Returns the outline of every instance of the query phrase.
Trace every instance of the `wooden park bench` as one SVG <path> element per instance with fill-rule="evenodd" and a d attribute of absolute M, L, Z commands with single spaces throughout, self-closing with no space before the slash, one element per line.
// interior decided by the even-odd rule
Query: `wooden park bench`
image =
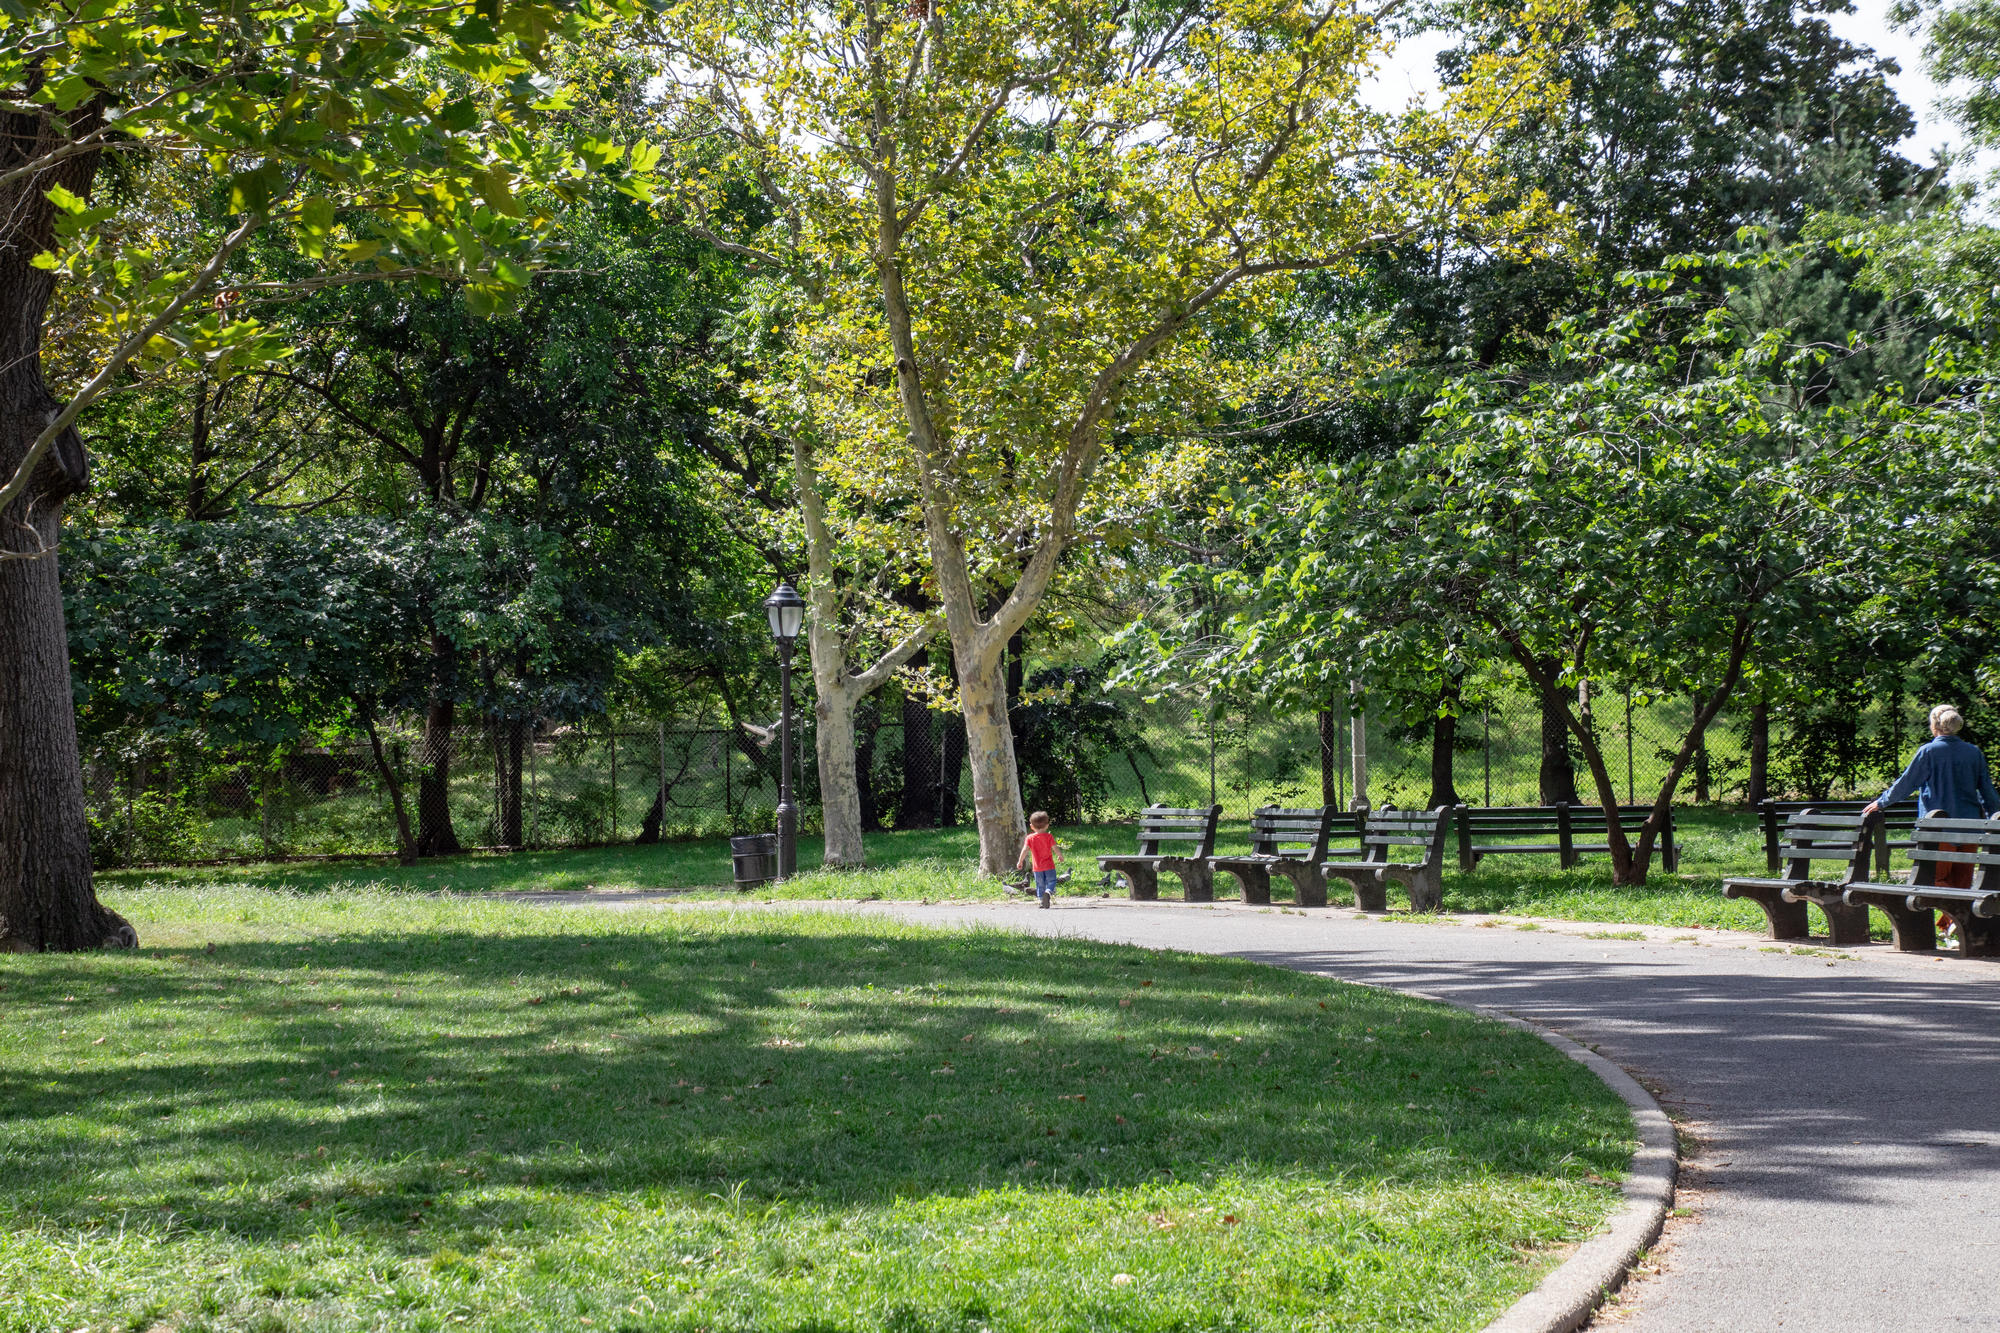
<path fill-rule="evenodd" d="M 1182 883 L 1185 902 L 1208 902 L 1213 900 L 1212 854 L 1221 808 L 1220 804 L 1201 809 L 1182 809 L 1151 805 L 1140 812 L 1137 855 L 1101 855 L 1097 858 L 1101 870 L 1123 876 L 1130 886 L 1129 895 L 1132 900 L 1151 901 L 1158 898 L 1158 873 L 1163 870 L 1177 875 Z M 1161 843 L 1189 842 L 1195 845 L 1182 852 L 1162 853 Z"/>
<path fill-rule="evenodd" d="M 1574 868 L 1586 853 L 1609 853 L 1609 821 L 1601 805 L 1559 803 L 1549 806 L 1511 807 L 1457 807 L 1459 869 L 1471 873 L 1484 856 L 1514 854 L 1556 854 L 1563 869 Z M 1619 825 L 1634 843 L 1652 810 L 1651 806 L 1627 805 L 1619 807 Z M 1662 867 L 1670 873 L 1678 869 L 1678 857 L 1672 813 L 1658 840 Z M 1529 837 L 1531 842 L 1512 841 Z"/>
<path fill-rule="evenodd" d="M 1808 810 L 1821 814 L 1858 814 L 1870 803 L 1866 800 L 1784 801 L 1767 799 L 1757 803 L 1762 826 L 1768 874 L 1779 875 L 1782 857 L 1780 851 L 1781 832 L 1789 816 Z M 1878 880 L 1888 879 L 1890 852 L 1898 850 L 1908 851 L 1912 846 L 1911 834 L 1918 812 L 1914 797 L 1881 812 L 1882 818 L 1873 828 L 1875 875 Z"/>
<path fill-rule="evenodd" d="M 2000 956 L 2000 817 L 1986 820 L 1956 819 L 1934 813 L 1914 821 L 1910 854 L 1916 868 L 1909 884 L 1857 881 L 1844 887 L 1842 901 L 1864 914 L 1869 906 L 1880 909 L 1890 918 L 1895 947 L 1903 952 L 1936 949 L 1936 911 L 1948 911 L 1957 923 L 1961 957 Z M 1974 871 L 1970 888 L 1943 887 L 1935 883 L 1937 868 L 1945 864 L 1972 864 Z M 1944 852 L 1943 843 L 1972 850 Z"/>
<path fill-rule="evenodd" d="M 1320 867 L 1326 874 L 1348 879 L 1355 887 L 1356 907 L 1365 911 L 1386 911 L 1386 883 L 1392 879 L 1407 888 L 1413 912 L 1437 911 L 1442 904 L 1442 864 L 1444 843 L 1450 826 L 1451 806 L 1432 810 L 1403 812 L 1389 806 L 1367 816 L 1362 837 L 1362 859 L 1351 861 L 1326 861 Z M 1391 860 L 1391 848 L 1397 849 L 1399 859 Z"/>
<path fill-rule="evenodd" d="M 1353 826 L 1353 817 L 1329 806 L 1316 809 L 1289 809 L 1266 805 L 1252 812 L 1249 855 L 1214 856 L 1210 863 L 1213 868 L 1233 875 L 1240 882 L 1245 903 L 1270 904 L 1270 872 L 1275 871 L 1293 881 L 1297 906 L 1322 907 L 1327 904 L 1326 876 L 1322 868 L 1335 822 Z M 1304 850 L 1285 851 L 1287 846 Z"/>
<path fill-rule="evenodd" d="M 1809 934 L 1807 903 L 1817 904 L 1827 918 L 1830 943 L 1843 946 L 1864 944 L 1868 939 L 1867 907 L 1849 904 L 1843 896 L 1847 888 L 1865 879 L 1873 833 L 1859 813 L 1825 813 L 1810 809 L 1793 813 L 1787 821 L 1781 849 L 1786 870 L 1781 878 L 1734 877 L 1723 880 L 1723 896 L 1755 900 L 1766 914 L 1773 940 L 1805 939 Z M 1813 862 L 1835 862 L 1840 868 L 1836 875 L 1814 875 Z"/>

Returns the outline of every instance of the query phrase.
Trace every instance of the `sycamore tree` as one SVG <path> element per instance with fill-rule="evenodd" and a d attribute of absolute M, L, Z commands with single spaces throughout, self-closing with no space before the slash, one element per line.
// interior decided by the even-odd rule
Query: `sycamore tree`
<path fill-rule="evenodd" d="M 587 131 L 551 133 L 565 102 L 548 69 L 558 45 L 618 16 L 623 0 L 377 0 L 364 6 L 343 0 L 100 0 L 37 4 L 5 0 L 0 14 L 0 336 L 0 742 L 0 949 L 72 949 L 137 940 L 130 926 L 94 899 L 56 557 L 63 504 L 89 476 L 77 416 L 108 391 L 168 367 L 234 372 L 282 357 L 285 346 L 255 315 L 261 304 L 315 286 L 402 277 L 463 282 L 490 309 L 526 283 L 548 225 L 548 205 L 604 174 L 639 192 L 652 149 L 634 155 Z M 223 205 L 196 213 L 168 246 L 151 243 L 157 230 L 124 226 L 124 209 L 151 169 L 198 172 Z M 51 388 L 41 367 L 46 318 L 59 281 L 68 284 L 82 328 L 69 330 L 71 381 Z M 247 245 L 272 235 L 296 252 L 297 273 L 271 279 L 238 267 Z"/>
<path fill-rule="evenodd" d="M 903 670 L 932 637 L 937 624 L 896 596 L 920 578 L 921 544 L 911 491 L 865 470 L 858 474 L 843 465 L 856 451 L 849 434 L 878 432 L 881 417 L 837 379 L 851 352 L 827 339 L 836 329 L 800 318 L 797 292 L 767 277 L 750 283 L 732 351 L 745 367 L 740 377 L 741 407 L 722 416 L 733 435 L 771 445 L 790 463 L 790 488 L 782 507 L 764 507 L 765 547 L 783 575 L 796 571 L 798 549 L 803 546 L 808 619 L 805 630 L 813 688 L 814 735 L 826 865 L 859 868 L 865 861 L 855 713 L 864 700 Z"/>
<path fill-rule="evenodd" d="M 1680 780 L 1756 655 L 1782 655 L 1817 638 L 1840 609 L 1892 590 L 1912 555 L 1923 498 L 1952 468 L 1913 426 L 1928 410 L 1895 384 L 1862 405 L 1801 405 L 1788 389 L 1801 367 L 1834 349 L 1792 346 L 1780 331 L 1747 337 L 1726 307 L 1709 310 L 1674 332 L 1676 302 L 1618 308 L 1592 327 L 1570 326 L 1553 362 L 1563 377 L 1523 385 L 1503 375 L 1465 381 L 1443 397 L 1422 440 L 1387 457 L 1358 459 L 1232 496 L 1224 507 L 1255 555 L 1221 580 L 1237 610 L 1205 668 L 1269 688 L 1307 687 L 1333 663 L 1354 664 L 1366 681 L 1394 680 L 1436 666 L 1442 640 L 1513 662 L 1546 697 L 1563 699 L 1563 718 L 1607 814 L 1620 805 L 1616 785 L 1581 682 L 1623 684 L 1640 693 L 1692 699 L 1694 705 L 1635 845 L 1613 826 L 1608 839 L 1617 883 L 1642 884 Z"/>
<path fill-rule="evenodd" d="M 823 341 L 852 349 L 818 372 L 873 404 L 883 429 L 843 437 L 869 449 L 843 465 L 898 478 L 915 494 L 933 584 L 956 665 L 984 870 L 1009 867 L 1025 830 L 1002 665 L 1007 643 L 1031 616 L 1103 498 L 1143 488 L 1154 461 L 1135 443 L 1213 407 L 1199 347 L 1211 320 L 1254 326 L 1281 306 L 1298 274 L 1351 267 L 1372 252 L 1448 220 L 1500 238 L 1535 230 L 1547 220 L 1539 195 L 1509 191 L 1510 205 L 1495 205 L 1488 142 L 1502 128 L 1562 92 L 1546 72 L 1557 8 L 1518 7 L 1512 39 L 1480 54 L 1440 107 L 1382 115 L 1365 105 L 1360 87 L 1392 39 L 1396 0 L 1188 0 L 1138 7 L 1112 0 L 1035 0 L 886 4 L 871 0 L 688 1 L 667 8 L 656 34 L 669 70 L 666 113 L 700 153 L 685 207 L 722 247 L 798 285 L 810 320 L 839 331 Z"/>

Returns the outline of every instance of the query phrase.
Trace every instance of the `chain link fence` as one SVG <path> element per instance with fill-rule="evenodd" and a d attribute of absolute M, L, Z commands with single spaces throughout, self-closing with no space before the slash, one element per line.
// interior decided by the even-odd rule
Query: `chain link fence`
<path fill-rule="evenodd" d="M 401 784 L 413 832 L 428 849 L 583 846 L 766 830 L 775 823 L 777 747 L 764 729 L 682 721 L 588 726 L 461 725 L 434 754 L 419 729 L 386 733 L 383 757 Z M 1267 709 L 1243 702 L 1114 692 L 1023 705 L 1014 717 L 1025 802 L 1067 824 L 1127 819 L 1147 804 L 1220 805 L 1234 819 L 1263 804 L 1349 806 L 1354 798 L 1354 724 L 1345 707 L 1330 715 Z M 94 855 L 101 866 L 259 858 L 394 854 L 398 837 L 388 783 L 365 740 L 264 759 L 205 748 L 195 737 L 139 753 L 98 752 L 85 763 Z M 857 738 L 863 824 L 870 829 L 936 829 L 971 822 L 971 795 L 962 722 L 887 690 L 860 711 Z M 1828 720 L 1775 713 L 1769 726 L 1769 794 L 1814 796 L 1872 794 L 1891 777 L 1923 731 L 1923 707 L 1901 699 Z M 1503 676 L 1464 691 L 1448 748 L 1456 799 L 1480 805 L 1540 805 L 1544 726 L 1538 700 L 1523 681 Z M 1602 693 L 1592 700 L 1591 718 L 1620 799 L 1650 802 L 1693 715 L 1689 701 Z M 1433 798 L 1433 757 L 1440 744 L 1429 717 L 1369 707 L 1360 729 L 1369 803 L 1422 807 Z M 1718 717 L 1676 794 L 1681 802 L 1743 801 L 1751 765 L 1747 705 Z M 797 786 L 804 830 L 818 829 L 818 784 L 809 709 L 802 708 Z M 1568 741 L 1579 798 L 1596 799 L 1590 776 Z"/>

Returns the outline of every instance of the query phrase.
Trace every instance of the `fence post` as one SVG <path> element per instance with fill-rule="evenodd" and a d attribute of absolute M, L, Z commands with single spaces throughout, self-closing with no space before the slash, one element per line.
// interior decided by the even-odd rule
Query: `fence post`
<path fill-rule="evenodd" d="M 261 775 L 259 799 L 260 813 L 260 841 L 263 853 L 268 859 L 272 854 L 270 807 L 274 774 L 267 771 Z"/>
<path fill-rule="evenodd" d="M 1482 747 L 1485 805 L 1490 808 L 1493 804 L 1491 770 L 1490 702 L 1482 707 Z"/>
<path fill-rule="evenodd" d="M 1627 804 L 1635 804 L 1635 789 L 1633 715 L 1631 690 L 1628 684 L 1624 693 L 1624 709 L 1628 774 L 1627 791 Z"/>
<path fill-rule="evenodd" d="M 1366 716 L 1364 708 L 1356 708 L 1351 717 L 1351 757 L 1353 772 L 1353 808 L 1358 811 L 1368 809 Z M 1361 684 L 1358 678 L 1351 681 L 1351 697 L 1357 705 L 1361 699 Z"/>
<path fill-rule="evenodd" d="M 530 829 L 528 842 L 530 847 L 539 845 L 538 819 L 539 813 L 538 782 L 538 771 L 534 731 L 530 730 L 527 746 L 530 781 Z"/>
<path fill-rule="evenodd" d="M 128 868 L 135 864 L 136 800 L 139 767 L 137 759 L 128 764 L 127 802 L 127 823 L 125 833 L 125 863 Z"/>
<path fill-rule="evenodd" d="M 619 809 L 617 767 L 617 733 L 614 725 L 608 729 L 608 741 L 610 748 L 610 777 L 611 793 L 610 838 L 614 843 L 617 839 L 618 815 Z"/>
<path fill-rule="evenodd" d="M 661 837 L 665 838 L 666 826 L 666 802 L 667 790 L 666 767 L 666 729 L 664 720 L 660 718 L 657 723 L 658 778 L 658 798 L 660 809 L 660 826 Z M 725 803 L 728 796 L 725 790 Z"/>
<path fill-rule="evenodd" d="M 1215 700 L 1211 698 L 1206 712 L 1209 790 L 1209 802 L 1212 807 L 1216 802 L 1216 769 L 1214 716 Z"/>

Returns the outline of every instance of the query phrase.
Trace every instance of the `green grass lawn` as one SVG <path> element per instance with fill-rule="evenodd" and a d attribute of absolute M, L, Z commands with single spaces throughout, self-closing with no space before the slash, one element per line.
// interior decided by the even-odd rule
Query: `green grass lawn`
<path fill-rule="evenodd" d="M 1474 874 L 1459 874 L 1454 849 L 1447 849 L 1444 902 L 1450 911 L 1521 914 L 1573 920 L 1763 930 L 1765 921 L 1755 904 L 1721 897 L 1721 878 L 1730 873 L 1763 873 L 1762 843 L 1755 816 L 1739 811 L 1689 809 L 1677 816 L 1682 856 L 1677 875 L 1654 867 L 1646 887 L 1614 887 L 1606 855 L 1589 856 L 1578 868 L 1563 872 L 1553 856 L 1488 857 Z M 400 867 L 388 862 L 301 863 L 107 872 L 99 877 L 106 888 L 232 884 L 310 892 L 348 886 L 427 892 L 577 891 L 590 889 L 679 891 L 700 897 L 735 897 L 726 839 L 593 849 L 464 856 Z M 818 838 L 802 839 L 799 877 L 756 891 L 759 899 L 806 900 L 837 898 L 940 899 L 1000 896 L 1000 886 L 976 873 L 977 833 L 967 829 L 871 834 L 865 839 L 871 868 L 864 872 L 822 871 Z M 1098 825 L 1059 829 L 1075 874 L 1068 893 L 1100 893 L 1094 857 L 1135 846 L 1131 825 Z M 1241 828 L 1225 823 L 1219 848 L 1242 846 Z M 1237 890 L 1232 878 L 1218 875 L 1217 892 L 1229 897 Z M 1274 895 L 1284 901 L 1290 886 L 1275 878 Z M 1887 920 L 1877 917 L 1877 934 L 1887 938 Z M 1177 882 L 1165 876 L 1162 892 L 1173 893 Z"/>
<path fill-rule="evenodd" d="M 0 1072 L 0 1329 L 602 1329 L 891 1331 L 1479 1328 L 1606 1215 L 1633 1144 L 1628 1113 L 1589 1073 L 1529 1036 L 1433 1004 L 1240 962 L 985 932 L 946 933 L 813 913 L 564 909 L 347 890 L 304 896 L 230 886 L 110 894 L 147 942 L 141 953 L 13 957 L 0 970 L 6 1049 Z"/>

